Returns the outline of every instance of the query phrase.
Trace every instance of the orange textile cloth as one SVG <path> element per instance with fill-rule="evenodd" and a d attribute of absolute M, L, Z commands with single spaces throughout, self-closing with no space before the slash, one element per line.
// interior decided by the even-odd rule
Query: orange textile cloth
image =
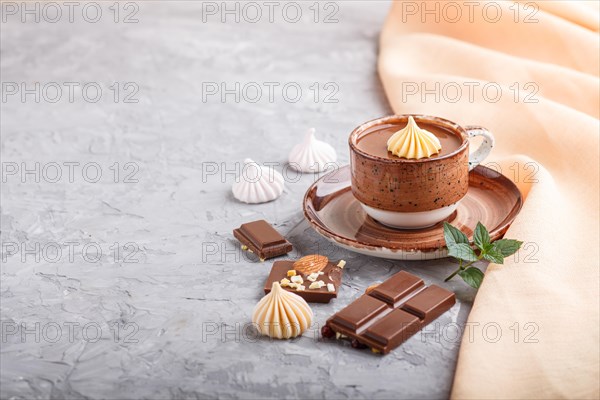
<path fill-rule="evenodd" d="M 394 1 L 381 35 L 378 70 L 391 106 L 396 114 L 416 113 L 439 116 L 467 125 L 481 125 L 491 130 L 496 138 L 496 145 L 489 159 L 484 162 L 515 181 L 526 198 L 523 209 L 505 236 L 525 242 L 517 257 L 508 257 L 503 265 L 490 264 L 468 320 L 475 333 L 463 336 L 452 393 L 453 398 L 600 398 L 599 293 L 599 215 L 600 55 L 598 2 L 592 1 L 486 1 L 464 2 L 428 1 Z M 494 325 L 486 333 L 482 328 L 487 324 Z"/>

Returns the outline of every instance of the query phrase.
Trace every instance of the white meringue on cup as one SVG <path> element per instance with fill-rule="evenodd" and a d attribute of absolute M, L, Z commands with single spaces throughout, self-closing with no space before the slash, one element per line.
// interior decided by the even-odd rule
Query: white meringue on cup
<path fill-rule="evenodd" d="M 307 132 L 302 142 L 293 147 L 289 155 L 288 161 L 291 167 L 296 170 L 302 172 L 321 172 L 325 170 L 328 164 L 336 163 L 337 155 L 335 149 L 329 144 L 315 138 L 315 128 L 310 128 Z"/>
<path fill-rule="evenodd" d="M 235 198 L 244 203 L 254 204 L 268 202 L 276 199 L 282 194 L 284 187 L 284 179 L 282 174 L 272 168 L 262 166 L 248 158 L 244 162 L 240 175 L 232 187 L 232 191 Z"/>

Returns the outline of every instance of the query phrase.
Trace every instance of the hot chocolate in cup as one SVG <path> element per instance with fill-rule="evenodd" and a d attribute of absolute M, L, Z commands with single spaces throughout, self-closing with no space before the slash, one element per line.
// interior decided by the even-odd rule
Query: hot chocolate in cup
<path fill-rule="evenodd" d="M 494 145 L 493 135 L 486 128 L 471 126 L 463 127 L 451 121 L 436 117 L 423 115 L 394 115 L 367 122 L 356 128 L 349 136 L 352 192 L 368 215 L 381 223 L 395 228 L 408 229 L 417 229 L 431 226 L 450 217 L 468 191 L 468 173 L 486 158 Z M 432 156 L 416 159 L 409 159 L 397 156 L 388 151 L 387 141 L 395 133 L 405 128 L 411 116 L 419 127 L 435 135 L 441 144 L 441 150 Z M 477 150 L 469 154 L 469 138 L 482 135 L 483 141 Z"/>

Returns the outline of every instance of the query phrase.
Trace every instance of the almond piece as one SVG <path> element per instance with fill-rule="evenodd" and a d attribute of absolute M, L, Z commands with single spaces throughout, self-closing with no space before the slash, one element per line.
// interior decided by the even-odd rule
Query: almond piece
<path fill-rule="evenodd" d="M 320 289 L 321 287 L 320 283 L 318 282 L 313 282 L 309 285 L 309 289 Z"/>
<path fill-rule="evenodd" d="M 326 267 L 329 261 L 327 257 L 320 255 L 315 254 L 303 257 L 298 260 L 293 264 L 294 268 L 304 274 L 317 273 L 322 270 Z"/>
<path fill-rule="evenodd" d="M 317 279 L 319 275 L 318 273 L 312 273 L 307 276 L 307 280 L 312 281 L 310 282 L 315 282 Z"/>

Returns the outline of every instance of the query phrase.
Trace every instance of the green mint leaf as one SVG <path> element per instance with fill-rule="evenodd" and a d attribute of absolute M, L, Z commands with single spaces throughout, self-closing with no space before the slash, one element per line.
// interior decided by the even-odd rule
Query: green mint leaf
<path fill-rule="evenodd" d="M 476 289 L 479 288 L 484 277 L 484 274 L 478 268 L 470 267 L 458 273 L 458 275 L 470 286 Z"/>
<path fill-rule="evenodd" d="M 490 236 L 486 228 L 479 222 L 478 222 L 474 232 L 474 237 L 473 235 L 474 242 L 477 247 L 484 252 L 488 251 L 490 247 Z"/>
<path fill-rule="evenodd" d="M 447 246 L 448 248 L 448 254 L 453 257 L 467 261 L 477 261 L 478 259 L 477 255 L 469 245 L 464 243 L 455 243 Z"/>
<path fill-rule="evenodd" d="M 484 256 L 482 257 L 491 262 L 499 264 L 503 264 L 504 257 L 500 251 L 493 246 L 491 248 L 486 251 L 483 255 Z"/>
<path fill-rule="evenodd" d="M 507 239 L 502 239 L 494 242 L 493 246 L 496 251 L 502 254 L 503 257 L 507 257 L 517 252 L 523 243 L 523 242 L 517 240 Z"/>
<path fill-rule="evenodd" d="M 468 244 L 469 242 L 467 236 L 457 228 L 446 222 L 444 222 L 444 236 L 447 246 L 450 247 L 450 245 L 455 244 L 461 243 Z"/>

